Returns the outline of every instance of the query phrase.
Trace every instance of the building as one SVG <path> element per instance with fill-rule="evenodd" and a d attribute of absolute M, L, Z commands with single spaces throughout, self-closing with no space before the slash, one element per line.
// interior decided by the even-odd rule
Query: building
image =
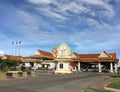
<path fill-rule="evenodd" d="M 57 62 L 57 67 L 55 73 L 72 73 L 70 62 L 71 64 L 71 60 L 70 49 L 67 45 L 68 44 L 63 43 L 58 47 L 57 52 L 57 57 L 55 59 Z"/>
<path fill-rule="evenodd" d="M 46 69 L 44 68 L 49 69 L 54 69 L 55 68 L 54 55 L 52 52 L 49 52 L 41 50 L 36 50 L 34 54 L 34 55 L 28 57 L 24 57 L 20 60 L 23 60 L 21 61 L 25 63 L 25 67 L 32 67 L 33 70 L 37 70 L 38 68 L 42 69 Z"/>
<path fill-rule="evenodd" d="M 86 54 L 80 54 L 76 52 L 72 52 L 71 54 L 70 49 L 68 45 L 64 43 L 62 43 L 58 48 L 57 50 L 56 45 L 54 45 L 51 51 L 52 52 L 48 52 L 43 50 L 36 50 L 35 54 L 32 56 L 26 57 L 28 58 L 23 58 L 22 61 L 26 63 L 30 63 L 31 62 L 33 63 L 33 67 L 37 67 L 33 69 L 37 69 L 38 68 L 37 66 L 39 63 L 39 66 L 49 69 L 55 69 L 55 73 L 57 74 L 58 73 L 66 73 L 64 74 L 69 73 L 67 74 L 72 73 L 76 71 L 92 71 L 105 72 L 109 72 L 114 73 L 112 72 L 117 72 L 117 65 L 119 60 L 118 60 L 116 56 L 117 56 L 116 53 L 109 53 L 105 51 L 100 52 L 102 53 Z"/>
<path fill-rule="evenodd" d="M 14 60 L 20 62 L 21 61 L 21 57 L 23 56 L 17 56 L 5 54 L 4 56 L 1 56 L 1 60 L 2 59 Z"/>

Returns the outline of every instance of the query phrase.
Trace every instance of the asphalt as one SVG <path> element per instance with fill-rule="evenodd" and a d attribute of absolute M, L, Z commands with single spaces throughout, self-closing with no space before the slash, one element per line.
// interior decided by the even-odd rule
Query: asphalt
<path fill-rule="evenodd" d="M 88 88 L 93 84 L 105 79 L 106 78 L 110 77 L 108 76 L 112 76 L 115 74 L 108 74 L 92 72 L 79 72 L 72 74 L 59 74 L 55 75 L 57 74 L 38 72 L 36 77 L 19 78 L 17 79 L 1 80 L 0 81 L 0 92 L 94 92 Z"/>

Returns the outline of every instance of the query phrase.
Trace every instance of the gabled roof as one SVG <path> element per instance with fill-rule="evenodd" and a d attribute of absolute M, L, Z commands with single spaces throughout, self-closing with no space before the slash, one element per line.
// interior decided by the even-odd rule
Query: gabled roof
<path fill-rule="evenodd" d="M 22 56 L 15 56 L 6 54 L 1 58 L 5 59 L 3 58 L 7 59 L 12 60 L 20 61 L 21 57 Z"/>
<path fill-rule="evenodd" d="M 72 60 L 78 60 L 79 58 L 79 54 L 76 52 L 72 52 L 70 56 Z"/>
<path fill-rule="evenodd" d="M 100 55 L 98 56 L 99 58 L 103 57 L 107 57 L 107 58 L 112 56 L 108 55 L 110 54 L 105 51 L 102 51 Z"/>
<path fill-rule="evenodd" d="M 45 51 L 41 50 L 37 50 L 40 54 L 41 55 L 47 57 L 45 56 L 50 57 L 54 58 L 52 57 L 54 57 L 52 53 L 50 52 Z"/>
<path fill-rule="evenodd" d="M 79 56 L 79 54 L 77 52 L 73 52 L 73 54 L 77 56 L 78 58 Z"/>
<path fill-rule="evenodd" d="M 79 58 L 116 58 L 116 53 L 108 53 L 110 57 L 99 57 L 100 54 L 96 53 L 97 54 L 79 54 Z"/>

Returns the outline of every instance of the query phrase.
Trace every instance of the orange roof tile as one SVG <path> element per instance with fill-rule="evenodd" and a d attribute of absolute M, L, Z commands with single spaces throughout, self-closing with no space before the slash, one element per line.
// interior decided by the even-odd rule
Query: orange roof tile
<path fill-rule="evenodd" d="M 1 60 L 3 56 L 0 56 L 0 58 Z"/>
<path fill-rule="evenodd" d="M 79 54 L 79 58 L 98 58 L 98 57 L 100 54 L 97 53 L 97 54 Z M 108 53 L 111 57 L 108 57 L 108 58 L 116 58 L 116 53 Z M 101 58 L 103 58 L 102 56 Z M 100 57 L 99 57 L 100 58 Z"/>
<path fill-rule="evenodd" d="M 116 58 L 116 53 L 109 53 L 112 58 Z"/>
<path fill-rule="evenodd" d="M 6 54 L 2 57 L 8 58 L 6 59 L 13 60 L 20 61 L 21 56 L 17 56 L 9 55 Z"/>
<path fill-rule="evenodd" d="M 99 58 L 97 57 L 101 54 L 79 54 L 79 58 Z"/>
<path fill-rule="evenodd" d="M 78 58 L 79 56 L 79 54 L 77 52 L 73 52 L 73 54 L 75 54 Z"/>
<path fill-rule="evenodd" d="M 39 51 L 41 55 L 49 57 L 53 57 L 52 58 L 54 57 L 52 53 L 50 52 L 45 51 L 41 50 L 37 50 Z"/>

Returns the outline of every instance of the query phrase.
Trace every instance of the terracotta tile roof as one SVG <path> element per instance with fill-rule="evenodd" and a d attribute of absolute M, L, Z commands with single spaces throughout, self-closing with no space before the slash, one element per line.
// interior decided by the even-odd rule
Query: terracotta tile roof
<path fill-rule="evenodd" d="M 5 54 L 2 58 L 7 58 L 5 59 L 13 60 L 20 61 L 21 56 L 17 56 L 9 55 Z"/>
<path fill-rule="evenodd" d="M 76 52 L 72 52 L 78 57 L 79 57 L 79 54 Z"/>
<path fill-rule="evenodd" d="M 96 53 L 98 54 L 79 54 L 79 58 L 99 58 L 97 57 L 101 54 Z M 108 57 L 109 58 L 113 58 L 116 59 L 116 53 L 107 53 L 112 57 Z M 107 57 L 98 57 L 101 58 L 107 58 Z"/>
<path fill-rule="evenodd" d="M 79 54 L 79 58 L 99 58 L 97 57 L 101 54 Z"/>
<path fill-rule="evenodd" d="M 1 60 L 3 56 L 0 56 L 0 58 Z"/>
<path fill-rule="evenodd" d="M 116 53 L 109 53 L 109 55 L 113 58 L 117 58 L 116 55 Z"/>
<path fill-rule="evenodd" d="M 39 51 L 41 55 L 49 57 L 53 57 L 52 58 L 54 57 L 52 53 L 50 52 L 45 51 L 41 50 L 37 50 Z"/>

